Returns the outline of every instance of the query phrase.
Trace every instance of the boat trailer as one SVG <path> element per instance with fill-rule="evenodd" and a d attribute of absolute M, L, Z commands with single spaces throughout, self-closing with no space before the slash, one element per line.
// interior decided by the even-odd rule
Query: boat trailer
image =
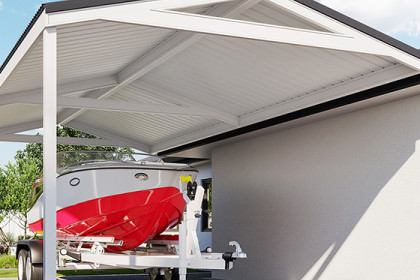
<path fill-rule="evenodd" d="M 187 204 L 182 221 L 179 225 L 179 236 L 163 235 L 151 240 L 132 250 L 112 253 L 105 250 L 111 246 L 121 246 L 122 242 L 111 236 L 57 236 L 57 270 L 107 269 L 120 267 L 141 270 L 145 269 L 151 280 L 169 280 L 174 279 L 186 280 L 187 269 L 224 270 L 232 269 L 234 260 L 248 257 L 242 250 L 238 242 L 234 241 L 229 242 L 229 245 L 234 247 L 234 251 L 222 253 L 215 253 L 209 248 L 203 251 L 200 250 L 196 229 L 202 212 L 201 206 L 205 188 L 195 185 L 193 191 L 183 192 Z M 18 280 L 35 280 L 42 279 L 42 241 L 30 240 L 23 240 L 18 243 L 16 255 L 18 260 Z M 180 188 L 182 191 L 182 184 L 180 179 Z"/>

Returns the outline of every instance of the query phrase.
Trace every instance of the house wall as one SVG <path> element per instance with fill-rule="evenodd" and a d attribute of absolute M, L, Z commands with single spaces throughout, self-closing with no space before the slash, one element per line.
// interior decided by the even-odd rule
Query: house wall
<path fill-rule="evenodd" d="M 13 217 L 14 218 L 6 218 L 0 225 L 4 233 L 12 232 L 13 234 L 17 241 L 18 236 L 23 235 L 24 235 L 24 231 L 19 225 L 19 221 L 18 219 Z"/>
<path fill-rule="evenodd" d="M 248 255 L 248 259 L 236 261 L 232 272 L 214 272 L 214 278 L 243 280 L 250 279 L 279 280 L 312 279 L 333 280 L 394 279 L 420 279 L 420 144 L 420 96 L 398 101 L 337 117 L 216 148 L 213 152 L 213 245 L 215 251 L 228 251 L 229 240 L 238 240 Z"/>
<path fill-rule="evenodd" d="M 202 221 L 200 218 L 197 228 L 197 233 L 199 240 L 200 249 L 203 250 L 207 248 L 208 247 L 212 247 L 212 232 L 202 231 L 202 227 L 201 223 Z M 212 168 L 211 163 L 207 163 L 203 164 L 194 166 L 199 172 L 198 177 L 197 175 L 196 181 L 198 185 L 202 185 L 202 181 L 203 179 L 212 178 Z"/>

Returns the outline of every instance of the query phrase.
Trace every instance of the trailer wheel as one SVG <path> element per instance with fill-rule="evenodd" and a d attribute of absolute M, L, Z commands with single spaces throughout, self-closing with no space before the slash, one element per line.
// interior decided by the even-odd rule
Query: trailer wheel
<path fill-rule="evenodd" d="M 152 269 L 147 269 L 147 270 L 149 277 L 150 280 L 168 280 L 179 279 L 179 277 L 177 278 L 173 278 L 173 274 L 171 272 L 169 268 L 150 268 Z"/>
<path fill-rule="evenodd" d="M 163 268 L 165 269 L 160 269 L 159 273 L 156 278 L 156 280 L 172 280 L 172 275 L 170 270 L 168 269 L 170 268 Z"/>
<path fill-rule="evenodd" d="M 32 263 L 31 252 L 29 251 L 27 255 L 26 264 L 26 270 L 25 268 L 26 274 L 26 280 L 42 280 L 43 276 L 43 268 L 42 264 L 34 264 Z"/>
<path fill-rule="evenodd" d="M 21 280 L 27 280 L 26 273 L 26 262 L 28 254 L 26 250 L 25 249 L 21 249 L 19 252 L 18 257 L 18 262 L 17 266 L 18 274 L 18 279 Z"/>
<path fill-rule="evenodd" d="M 179 269 L 177 268 L 175 268 L 171 270 L 171 280 L 177 280 L 181 279 L 179 277 Z"/>
<path fill-rule="evenodd" d="M 159 269 L 157 268 L 150 268 L 145 271 L 148 273 L 149 277 L 150 280 L 156 280 L 159 273 Z"/>

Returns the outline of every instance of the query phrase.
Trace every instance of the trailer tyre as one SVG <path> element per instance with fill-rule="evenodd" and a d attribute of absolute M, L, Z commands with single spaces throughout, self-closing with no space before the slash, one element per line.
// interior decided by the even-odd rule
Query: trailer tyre
<path fill-rule="evenodd" d="M 178 278 L 174 278 L 172 273 L 169 268 L 150 268 L 152 269 L 147 269 L 147 271 L 149 275 L 149 279 L 152 280 L 174 280 L 179 279 L 179 275 L 178 273 Z"/>
<path fill-rule="evenodd" d="M 156 280 L 159 273 L 159 272 L 158 268 L 150 268 L 145 271 L 148 273 L 149 277 L 150 280 Z"/>
<path fill-rule="evenodd" d="M 21 249 L 19 252 L 18 257 L 18 262 L 17 266 L 18 274 L 18 279 L 21 280 L 27 280 L 26 273 L 26 264 L 28 253 L 25 249 Z"/>
<path fill-rule="evenodd" d="M 177 268 L 175 268 L 171 270 L 171 274 L 172 276 L 171 280 L 177 280 L 181 279 L 179 277 L 179 269 Z"/>
<path fill-rule="evenodd" d="M 34 264 L 32 263 L 31 252 L 28 252 L 26 262 L 26 270 L 25 268 L 26 274 L 26 280 L 42 280 L 43 276 L 43 268 L 42 264 Z"/>
<path fill-rule="evenodd" d="M 157 275 L 156 280 L 172 280 L 172 275 L 169 269 L 165 268 L 167 269 L 161 269 L 160 273 Z"/>

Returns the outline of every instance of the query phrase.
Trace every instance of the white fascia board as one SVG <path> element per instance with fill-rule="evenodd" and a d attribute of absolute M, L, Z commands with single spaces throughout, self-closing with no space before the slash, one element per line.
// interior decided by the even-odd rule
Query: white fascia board
<path fill-rule="evenodd" d="M 3 85 L 10 75 L 15 69 L 32 47 L 36 45 L 36 42 L 42 38 L 42 33 L 46 26 L 46 14 L 44 10 L 32 27 L 16 51 L 8 62 L 3 70 L 0 75 L 0 87 Z"/>
<path fill-rule="evenodd" d="M 359 52 L 364 53 L 377 54 L 377 52 L 358 43 L 353 37 L 339 34 L 271 25 L 267 24 L 215 17 L 163 10 L 146 10 L 142 9 L 139 11 L 132 10 L 127 7 L 124 11 L 115 7 L 116 11 L 110 10 L 105 10 L 100 13 L 88 13 L 83 17 L 71 17 L 67 20 L 58 20 L 54 14 L 50 16 L 51 18 L 50 24 L 54 25 L 78 22 L 75 18 L 77 18 L 81 21 L 100 20 L 105 20 L 124 23 L 144 25 L 154 27 L 173 29 L 215 35 L 279 43 L 291 44 L 305 46 Z"/>
<path fill-rule="evenodd" d="M 409 54 L 375 38 L 371 37 L 367 34 L 353 28 L 326 15 L 316 11 L 302 4 L 292 0 L 265 0 L 304 19 L 332 32 L 350 36 L 356 39 L 357 43 L 365 45 L 366 48 L 372 48 L 372 54 L 381 55 L 393 58 L 403 64 L 416 70 L 420 71 L 420 59 Z"/>
<path fill-rule="evenodd" d="M 124 147 L 125 143 L 117 141 L 102 139 L 81 138 L 69 137 L 57 137 L 57 144 L 70 145 L 79 145 L 96 146 L 119 147 Z M 37 135 L 26 135 L 8 134 L 6 135 L 0 135 L 0 141 L 9 142 L 34 143 L 43 143 L 43 136 Z"/>
<path fill-rule="evenodd" d="M 99 20 L 104 20 L 178 30 L 238 38 L 255 40 L 320 48 L 392 57 L 414 69 L 420 70 L 420 59 L 415 57 L 367 35 L 333 19 L 302 5 L 289 0 L 272 0 L 272 2 L 283 8 L 285 8 L 326 28 L 333 31 L 333 33 L 323 32 L 278 26 L 203 15 L 191 14 L 161 9 L 160 7 L 171 8 L 171 4 L 166 1 L 157 1 L 118 6 L 87 9 L 82 11 L 51 14 L 49 24 L 54 25 L 68 24 L 82 21 Z M 196 1 L 191 1 L 190 6 L 197 5 Z"/>

